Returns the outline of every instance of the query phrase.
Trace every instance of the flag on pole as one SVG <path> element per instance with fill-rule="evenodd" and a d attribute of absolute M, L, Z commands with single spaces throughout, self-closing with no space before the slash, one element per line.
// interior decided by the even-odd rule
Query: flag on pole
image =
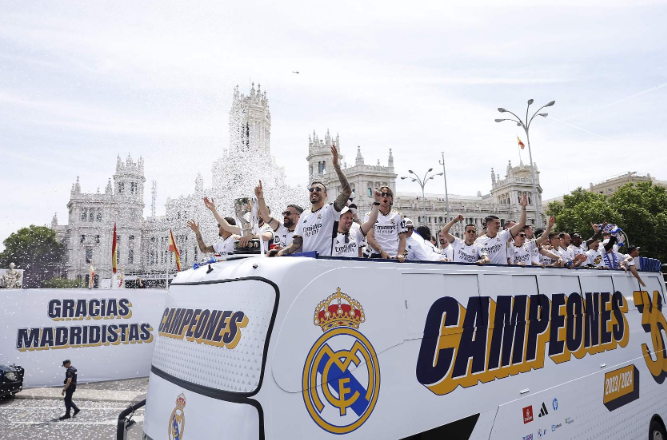
<path fill-rule="evenodd" d="M 116 274 L 117 270 L 117 260 L 118 262 L 117 253 L 117 238 L 116 227 L 116 223 L 114 223 L 113 235 L 112 244 L 112 270 L 113 274 Z"/>
<path fill-rule="evenodd" d="M 91 290 L 94 286 L 95 270 L 95 269 L 91 261 L 90 265 L 89 274 L 89 287 Z"/>
<path fill-rule="evenodd" d="M 518 143 L 519 147 L 522 149 L 526 148 L 525 147 L 524 143 L 521 140 L 517 135 Z"/>
<path fill-rule="evenodd" d="M 179 271 L 181 271 L 181 269 L 180 254 L 174 239 L 172 231 L 170 229 L 169 234 L 169 251 L 174 253 L 177 269 Z"/>

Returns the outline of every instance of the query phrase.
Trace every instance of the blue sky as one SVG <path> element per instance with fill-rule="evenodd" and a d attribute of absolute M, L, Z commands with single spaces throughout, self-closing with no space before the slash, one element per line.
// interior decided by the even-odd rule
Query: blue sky
<path fill-rule="evenodd" d="M 517 126 L 493 123 L 499 106 L 524 113 L 526 100 L 533 97 L 538 105 L 556 99 L 547 119 L 537 120 L 531 132 L 534 159 L 538 165 L 546 199 L 626 171 L 639 171 L 667 180 L 662 150 L 667 133 L 665 102 L 667 95 L 667 4 L 655 1 L 475 2 L 475 6 L 449 2 L 265 2 L 56 2 L 0 2 L 0 185 L 4 188 L 0 211 L 0 241 L 23 225 L 49 223 L 54 212 L 65 223 L 70 186 L 79 175 L 84 192 L 102 191 L 114 171 L 117 154 L 145 158 L 147 183 L 158 181 L 158 214 L 168 196 L 192 193 L 197 172 L 202 172 L 206 186 L 210 186 L 210 165 L 228 143 L 228 113 L 234 85 L 247 93 L 250 82 L 261 83 L 270 100 L 272 116 L 272 152 L 286 171 L 290 185 L 305 183 L 308 134 L 340 133 L 343 152 L 351 162 L 359 144 L 367 163 L 386 162 L 389 148 L 393 149 L 398 174 L 437 166 L 441 151 L 446 152 L 449 192 L 463 195 L 489 192 L 491 167 L 503 175 L 508 159 L 518 163 Z M 429 192 L 445 191 L 441 182 L 432 181 Z M 399 190 L 413 191 L 417 189 L 401 181 Z M 151 193 L 146 189 L 147 214 Z"/>

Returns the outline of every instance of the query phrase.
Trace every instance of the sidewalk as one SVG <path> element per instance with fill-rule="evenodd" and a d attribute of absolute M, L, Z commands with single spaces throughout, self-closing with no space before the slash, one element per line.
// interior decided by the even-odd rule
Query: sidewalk
<path fill-rule="evenodd" d="M 139 391 L 126 391 L 104 390 L 80 388 L 75 391 L 74 398 L 78 400 L 98 401 L 131 402 L 141 400 L 145 398 L 145 392 Z M 61 395 L 62 387 L 37 388 L 25 389 L 15 395 L 15 399 L 49 399 L 60 400 L 65 398 Z"/>

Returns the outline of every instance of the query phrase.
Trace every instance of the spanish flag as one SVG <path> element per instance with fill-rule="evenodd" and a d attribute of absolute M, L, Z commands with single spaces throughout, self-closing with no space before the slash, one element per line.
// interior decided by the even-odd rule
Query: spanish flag
<path fill-rule="evenodd" d="M 181 269 L 180 254 L 175 241 L 173 235 L 172 231 L 170 229 L 169 236 L 169 251 L 174 252 L 175 259 L 178 272 L 182 270 Z"/>
<path fill-rule="evenodd" d="M 117 270 L 117 260 L 118 262 L 117 253 L 117 238 L 116 227 L 116 223 L 114 223 L 113 235 L 112 244 L 112 270 L 113 274 L 116 274 Z"/>
<path fill-rule="evenodd" d="M 524 143 L 521 140 L 517 135 L 518 143 L 519 147 L 522 149 L 526 148 L 525 147 Z"/>

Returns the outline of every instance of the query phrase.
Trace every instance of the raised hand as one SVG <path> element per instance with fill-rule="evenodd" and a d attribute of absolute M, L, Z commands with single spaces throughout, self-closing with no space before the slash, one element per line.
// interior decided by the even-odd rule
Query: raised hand
<path fill-rule="evenodd" d="M 527 204 L 527 196 L 524 194 L 522 198 L 520 203 L 523 208 L 526 208 Z"/>
<path fill-rule="evenodd" d="M 465 219 L 463 215 L 462 214 L 458 214 L 455 218 L 458 222 L 460 222 L 464 220 Z"/>
<path fill-rule="evenodd" d="M 339 159 L 339 155 L 337 149 L 335 145 L 332 145 L 331 147 L 331 151 L 333 158 L 333 164 L 334 168 L 338 168 L 339 166 L 339 162 L 338 164 Z"/>
<path fill-rule="evenodd" d="M 381 202 L 382 200 L 382 195 L 381 191 L 377 190 L 375 190 L 374 193 L 374 201 L 377 202 Z"/>
<path fill-rule="evenodd" d="M 204 200 L 205 205 L 209 210 L 214 211 L 215 211 L 216 207 L 213 199 L 212 198 L 210 199 L 207 197 L 205 197 Z"/>
<path fill-rule="evenodd" d="M 555 225 L 556 220 L 553 216 L 549 218 L 549 223 L 548 223 L 551 228 Z"/>
<path fill-rule="evenodd" d="M 254 192 L 257 198 L 260 199 L 264 198 L 263 189 L 261 180 L 259 180 L 259 184 L 256 188 L 255 186 Z"/>
<path fill-rule="evenodd" d="M 187 222 L 187 225 L 196 235 L 199 231 L 199 224 L 194 221 L 194 219 L 192 219 Z"/>

